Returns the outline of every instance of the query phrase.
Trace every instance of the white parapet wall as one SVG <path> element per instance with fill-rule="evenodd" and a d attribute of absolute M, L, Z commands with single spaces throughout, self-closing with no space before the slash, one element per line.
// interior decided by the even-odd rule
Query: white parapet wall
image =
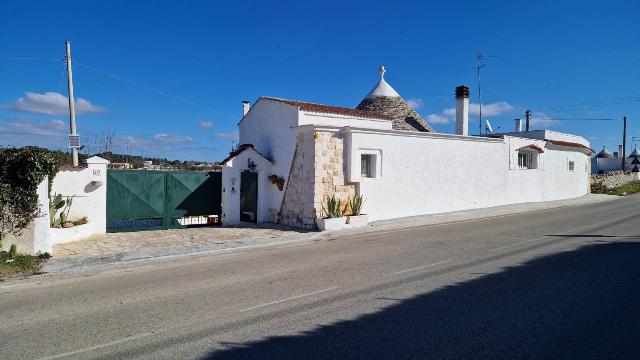
<path fill-rule="evenodd" d="M 518 203 L 548 201 L 573 198 L 585 195 L 589 190 L 589 154 L 568 147 L 552 146 L 542 140 L 505 136 L 501 138 L 490 138 L 437 134 L 357 129 L 345 129 L 345 145 L 344 155 L 347 183 L 357 184 L 358 192 L 365 197 L 363 213 L 367 213 L 372 220 L 482 208 Z M 522 170 L 518 164 L 518 149 L 524 147 L 539 149 L 535 168 Z M 370 177 L 363 177 L 361 163 L 363 155 L 375 156 Z"/>
<path fill-rule="evenodd" d="M 2 240 L 2 250 L 8 251 L 12 244 L 16 245 L 18 253 L 32 255 L 36 255 L 47 252 L 52 253 L 52 245 L 50 240 L 49 225 L 48 190 L 48 178 L 45 178 L 38 186 L 37 191 L 40 208 L 40 214 L 33 222 L 18 235 L 9 234 Z"/>
<path fill-rule="evenodd" d="M 74 197 L 68 215 L 69 221 L 87 217 L 87 224 L 65 229 L 51 229 L 51 241 L 53 245 L 81 239 L 93 235 L 106 233 L 106 209 L 107 167 L 108 161 L 96 156 L 87 159 L 87 166 L 82 168 L 69 168 L 61 169 L 54 179 L 52 187 L 51 194 L 60 194 L 65 198 Z"/>

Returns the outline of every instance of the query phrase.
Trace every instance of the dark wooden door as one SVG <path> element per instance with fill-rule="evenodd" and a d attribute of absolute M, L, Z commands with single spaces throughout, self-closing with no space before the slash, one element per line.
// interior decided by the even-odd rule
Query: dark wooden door
<path fill-rule="evenodd" d="M 247 171 L 241 172 L 240 201 L 240 220 L 248 222 L 257 222 L 257 212 L 258 190 L 258 177 L 257 173 Z"/>

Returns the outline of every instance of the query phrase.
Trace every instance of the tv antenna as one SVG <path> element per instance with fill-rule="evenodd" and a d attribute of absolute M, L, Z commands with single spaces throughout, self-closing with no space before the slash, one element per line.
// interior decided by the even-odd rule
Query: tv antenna
<path fill-rule="evenodd" d="M 479 107 L 479 133 L 481 136 L 482 132 L 483 123 L 482 118 L 482 108 L 481 91 L 480 70 L 486 66 L 485 61 L 486 58 L 494 58 L 497 56 L 485 55 L 480 52 L 476 54 L 476 66 L 475 66 L 477 74 L 478 93 Z"/>

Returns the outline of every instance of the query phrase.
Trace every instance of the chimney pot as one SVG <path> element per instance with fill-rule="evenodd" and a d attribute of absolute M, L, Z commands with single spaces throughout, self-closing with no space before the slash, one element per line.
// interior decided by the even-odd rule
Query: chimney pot
<path fill-rule="evenodd" d="M 518 133 L 522 131 L 522 119 L 518 119 L 520 118 L 516 119 L 515 120 L 515 132 Z"/>
<path fill-rule="evenodd" d="M 618 156 L 615 157 L 622 157 L 623 155 L 623 145 L 619 145 L 618 148 Z"/>
<path fill-rule="evenodd" d="M 465 85 L 457 86 L 455 90 L 456 106 L 456 134 L 459 135 L 468 136 L 468 123 L 469 101 L 469 96 L 470 94 L 469 87 Z"/>
<path fill-rule="evenodd" d="M 248 112 L 250 108 L 250 102 L 245 100 L 246 101 L 242 101 L 243 105 L 243 116 L 245 116 Z"/>

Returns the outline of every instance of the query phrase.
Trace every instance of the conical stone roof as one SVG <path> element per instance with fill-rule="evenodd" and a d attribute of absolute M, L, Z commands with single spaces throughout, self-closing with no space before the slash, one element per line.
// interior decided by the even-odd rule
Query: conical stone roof
<path fill-rule="evenodd" d="M 380 79 L 376 85 L 355 109 L 361 110 L 372 111 L 391 117 L 393 129 L 410 131 L 433 132 L 432 127 L 413 109 L 404 100 L 384 79 L 385 68 L 381 65 L 380 70 Z"/>
<path fill-rule="evenodd" d="M 637 147 L 637 145 L 628 157 L 629 158 L 639 158 L 640 156 L 640 150 Z"/>
<path fill-rule="evenodd" d="M 596 156 L 596 158 L 614 158 L 614 155 L 605 148 L 607 147 L 603 147 L 603 148 Z"/>

